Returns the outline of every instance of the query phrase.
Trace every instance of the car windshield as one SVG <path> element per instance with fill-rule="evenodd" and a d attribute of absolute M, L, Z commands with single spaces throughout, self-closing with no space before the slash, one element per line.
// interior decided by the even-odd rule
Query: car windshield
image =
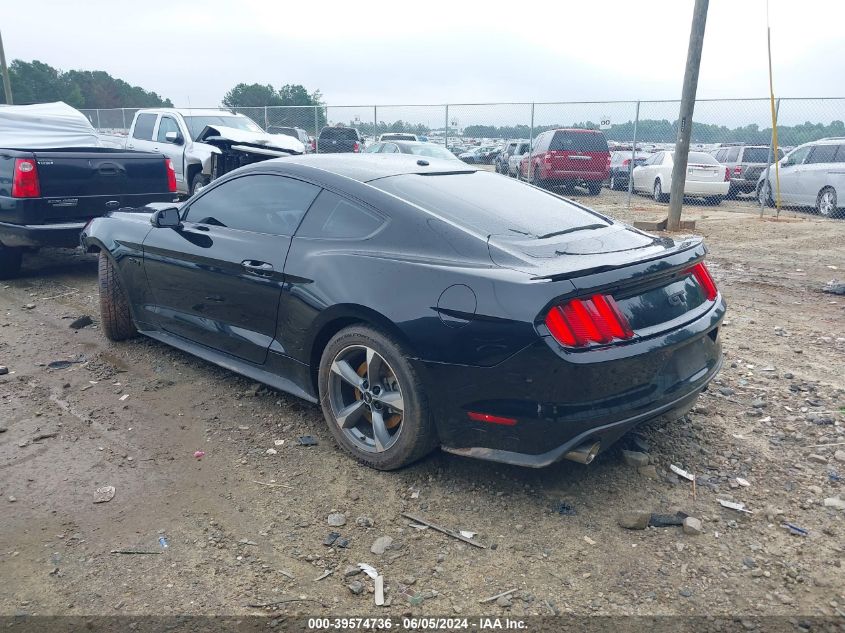
<path fill-rule="evenodd" d="M 326 140 L 358 140 L 358 136 L 356 130 L 351 128 L 339 128 L 329 127 L 323 129 L 320 133 L 320 138 Z"/>
<path fill-rule="evenodd" d="M 557 234 L 599 224 L 603 226 L 611 224 L 601 216 L 552 194 L 491 172 L 477 171 L 468 173 L 427 175 L 415 174 L 398 175 L 371 181 L 371 185 L 482 234 L 538 236 Z"/>
<path fill-rule="evenodd" d="M 256 133 L 262 133 L 263 131 L 259 126 L 250 119 L 244 116 L 227 115 L 208 116 L 185 116 L 184 118 L 187 124 L 193 139 L 196 140 L 206 126 L 223 126 Z"/>
<path fill-rule="evenodd" d="M 455 159 L 454 155 L 449 151 L 442 147 L 431 144 L 421 144 L 417 145 L 408 145 L 404 147 L 412 154 L 436 158 L 441 158 L 451 160 Z"/>
<path fill-rule="evenodd" d="M 719 165 L 719 163 L 713 155 L 702 152 L 689 152 L 688 157 L 688 164 L 696 164 Z M 667 155 L 671 162 L 673 159 L 674 152 L 666 152 Z"/>
<path fill-rule="evenodd" d="M 756 147 L 752 148 L 748 147 L 743 152 L 742 162 L 751 163 L 756 163 L 767 164 L 769 157 L 769 148 L 765 147 Z M 782 158 L 783 154 L 782 150 L 778 149 L 778 159 Z"/>

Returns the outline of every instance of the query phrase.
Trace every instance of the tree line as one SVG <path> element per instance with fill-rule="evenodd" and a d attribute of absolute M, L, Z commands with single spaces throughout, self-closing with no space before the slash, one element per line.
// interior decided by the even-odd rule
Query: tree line
<path fill-rule="evenodd" d="M 738 142 L 763 145 L 768 145 L 771 140 L 771 128 L 760 128 L 755 124 L 730 128 L 725 126 L 692 122 L 691 143 L 723 143 Z M 836 136 L 845 136 L 845 124 L 839 120 L 834 120 L 828 125 L 808 122 L 792 126 L 778 126 L 778 143 L 783 146 L 795 146 L 822 138 Z M 637 122 L 637 142 L 670 143 L 676 141 L 678 130 L 678 121 L 644 119 Z M 464 128 L 463 135 L 470 137 L 493 138 L 528 138 L 533 130 L 527 125 L 503 126 L 471 125 Z M 607 138 L 622 142 L 632 142 L 634 137 L 634 121 L 611 125 L 610 129 L 604 131 Z M 599 125 L 589 121 L 566 125 L 534 126 L 533 132 L 535 136 L 544 131 L 561 127 L 588 129 L 599 129 Z"/>
<path fill-rule="evenodd" d="M 10 65 L 9 74 L 14 104 L 42 103 L 62 101 L 76 108 L 154 107 L 159 106 L 173 107 L 171 101 L 155 93 L 113 77 L 106 72 L 78 70 L 62 71 L 38 60 L 28 62 L 16 59 Z M 1 91 L 2 103 L 6 103 L 6 95 Z"/>

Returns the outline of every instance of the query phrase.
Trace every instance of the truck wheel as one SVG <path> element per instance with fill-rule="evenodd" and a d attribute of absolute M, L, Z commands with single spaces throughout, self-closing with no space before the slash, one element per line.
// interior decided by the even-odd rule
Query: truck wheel
<path fill-rule="evenodd" d="M 131 317 L 128 301 L 116 269 L 112 261 L 102 250 L 99 255 L 98 272 L 101 324 L 106 337 L 113 341 L 120 341 L 134 336 L 137 332 Z"/>
<path fill-rule="evenodd" d="M 191 182 L 190 195 L 193 196 L 194 195 L 210 183 L 210 178 L 206 175 L 201 173 L 197 173 L 194 177 Z"/>
<path fill-rule="evenodd" d="M 0 244 L 0 279 L 7 279 L 16 276 L 20 270 L 22 262 L 22 253 L 21 249 L 5 247 Z"/>
<path fill-rule="evenodd" d="M 587 187 L 589 195 L 598 195 L 600 192 L 602 187 L 601 183 L 589 183 Z"/>

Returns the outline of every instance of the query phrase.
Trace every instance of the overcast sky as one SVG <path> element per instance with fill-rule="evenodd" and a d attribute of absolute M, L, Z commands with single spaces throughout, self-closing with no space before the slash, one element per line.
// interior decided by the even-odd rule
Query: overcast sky
<path fill-rule="evenodd" d="M 0 20 L 7 58 L 39 59 L 61 69 L 99 69 L 168 98 L 179 106 L 217 106 L 227 90 L 239 82 L 273 84 L 300 83 L 310 90 L 320 89 L 328 104 L 370 104 L 680 98 L 693 0 L 566 1 L 562 2 L 356 1 L 288 2 L 249 0 L 144 0 L 138 3 L 113 0 L 5 2 Z M 783 96 L 845 96 L 845 55 L 842 48 L 845 4 L 832 0 L 770 0 L 776 94 Z M 711 0 L 698 93 L 699 98 L 767 96 L 766 0 Z"/>

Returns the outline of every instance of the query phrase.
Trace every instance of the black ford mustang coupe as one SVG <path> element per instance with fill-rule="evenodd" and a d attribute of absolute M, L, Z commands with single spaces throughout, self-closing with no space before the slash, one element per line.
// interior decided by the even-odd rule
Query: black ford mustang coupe
<path fill-rule="evenodd" d="M 181 205 L 117 211 L 89 223 L 81 236 L 85 249 L 98 252 L 102 328 L 113 341 L 141 333 L 321 406 L 331 433 L 342 448 L 374 469 L 395 469 L 422 457 L 438 445 L 452 453 L 538 468 L 564 458 L 587 463 L 637 423 L 659 416 L 678 417 L 687 411 L 721 366 L 720 325 L 726 306 L 704 264 L 705 248 L 699 239 L 676 240 L 648 235 L 557 195 L 471 166 L 407 155 L 368 154 L 355 156 L 313 155 L 265 161 L 230 172 Z"/>

